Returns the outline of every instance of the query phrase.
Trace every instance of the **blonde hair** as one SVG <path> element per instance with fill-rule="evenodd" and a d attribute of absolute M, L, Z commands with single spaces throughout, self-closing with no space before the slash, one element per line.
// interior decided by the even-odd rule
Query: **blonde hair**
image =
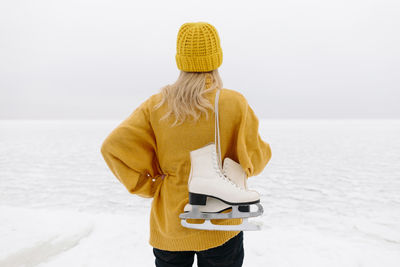
<path fill-rule="evenodd" d="M 168 110 L 164 116 L 160 118 L 160 121 L 168 118 L 173 115 L 176 118 L 171 127 L 182 124 L 186 119 L 187 117 L 191 116 L 196 123 L 203 112 L 208 120 L 208 109 L 214 110 L 213 106 L 204 95 L 215 89 L 222 89 L 223 84 L 217 68 L 209 72 L 189 72 L 181 71 L 179 76 L 175 83 L 162 87 L 160 91 L 162 95 L 162 100 L 153 107 L 156 109 L 160 108 L 166 102 L 168 106 Z"/>

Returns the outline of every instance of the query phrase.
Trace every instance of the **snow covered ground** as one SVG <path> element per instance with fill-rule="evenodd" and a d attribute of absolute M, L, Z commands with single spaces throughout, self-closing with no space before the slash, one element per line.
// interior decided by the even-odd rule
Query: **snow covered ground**
<path fill-rule="evenodd" d="M 265 213 L 260 219 L 265 226 L 262 232 L 244 232 L 245 258 L 244 266 L 313 267 L 400 266 L 400 121 L 348 120 L 339 121 L 307 120 L 264 120 L 259 123 L 263 139 L 271 144 L 273 155 L 272 160 L 260 176 L 250 178 L 248 185 L 261 193 Z M 100 155 L 100 146 L 104 138 L 120 122 L 116 121 L 0 121 L 0 267 L 29 266 L 51 267 L 78 266 L 100 267 L 154 266 L 154 260 L 148 240 L 148 222 L 151 199 L 145 199 L 129 194 L 108 169 Z"/>

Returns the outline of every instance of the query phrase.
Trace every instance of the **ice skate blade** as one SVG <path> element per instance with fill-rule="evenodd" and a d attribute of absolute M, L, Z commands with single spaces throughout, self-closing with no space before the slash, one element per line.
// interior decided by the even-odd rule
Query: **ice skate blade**
<path fill-rule="evenodd" d="M 198 205 L 192 205 L 192 210 L 188 212 L 182 213 L 178 216 L 182 219 L 225 219 L 244 218 L 257 217 L 263 214 L 263 206 L 259 203 L 254 204 L 257 206 L 257 211 L 251 212 L 243 212 L 239 210 L 239 206 L 232 206 L 232 210 L 230 212 L 226 213 L 205 213 L 200 211 Z"/>
<path fill-rule="evenodd" d="M 185 220 L 181 220 L 181 225 L 187 228 L 202 230 L 207 230 L 228 231 L 258 231 L 262 229 L 262 225 L 260 224 L 255 224 L 248 222 L 248 218 L 244 218 L 241 225 L 218 225 L 214 224 L 209 220 L 205 220 L 205 222 L 201 224 L 195 224 L 189 223 Z"/>

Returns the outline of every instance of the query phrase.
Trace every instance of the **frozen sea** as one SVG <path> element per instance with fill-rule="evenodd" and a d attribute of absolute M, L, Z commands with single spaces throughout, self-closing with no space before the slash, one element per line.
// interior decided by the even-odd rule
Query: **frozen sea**
<path fill-rule="evenodd" d="M 258 220 L 264 224 L 261 232 L 244 232 L 245 260 L 243 266 L 303 267 L 400 267 L 400 120 L 260 120 L 260 131 L 264 140 L 271 144 L 273 157 L 261 175 L 249 179 L 248 186 L 261 192 L 265 213 Z M 100 154 L 101 143 L 111 130 L 117 126 L 120 121 L 0 121 L 0 267 L 28 266 L 55 267 L 74 266 L 103 267 L 154 266 L 154 258 L 148 241 L 149 229 L 148 223 L 151 200 L 129 194 L 108 169 Z"/>

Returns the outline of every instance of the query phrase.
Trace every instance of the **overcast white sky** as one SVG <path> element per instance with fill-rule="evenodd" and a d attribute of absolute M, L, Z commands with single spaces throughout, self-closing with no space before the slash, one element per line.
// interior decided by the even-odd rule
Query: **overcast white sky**
<path fill-rule="evenodd" d="M 220 72 L 226 88 L 237 90 L 244 94 L 260 118 L 400 118 L 400 0 L 333 0 L 213 1 L 57 0 L 2 0 L 0 4 L 0 119 L 123 119 L 150 95 L 158 92 L 161 87 L 176 80 L 179 73 L 175 61 L 176 38 L 180 25 L 186 22 L 205 21 L 214 25 L 219 31 L 224 57 Z"/>

